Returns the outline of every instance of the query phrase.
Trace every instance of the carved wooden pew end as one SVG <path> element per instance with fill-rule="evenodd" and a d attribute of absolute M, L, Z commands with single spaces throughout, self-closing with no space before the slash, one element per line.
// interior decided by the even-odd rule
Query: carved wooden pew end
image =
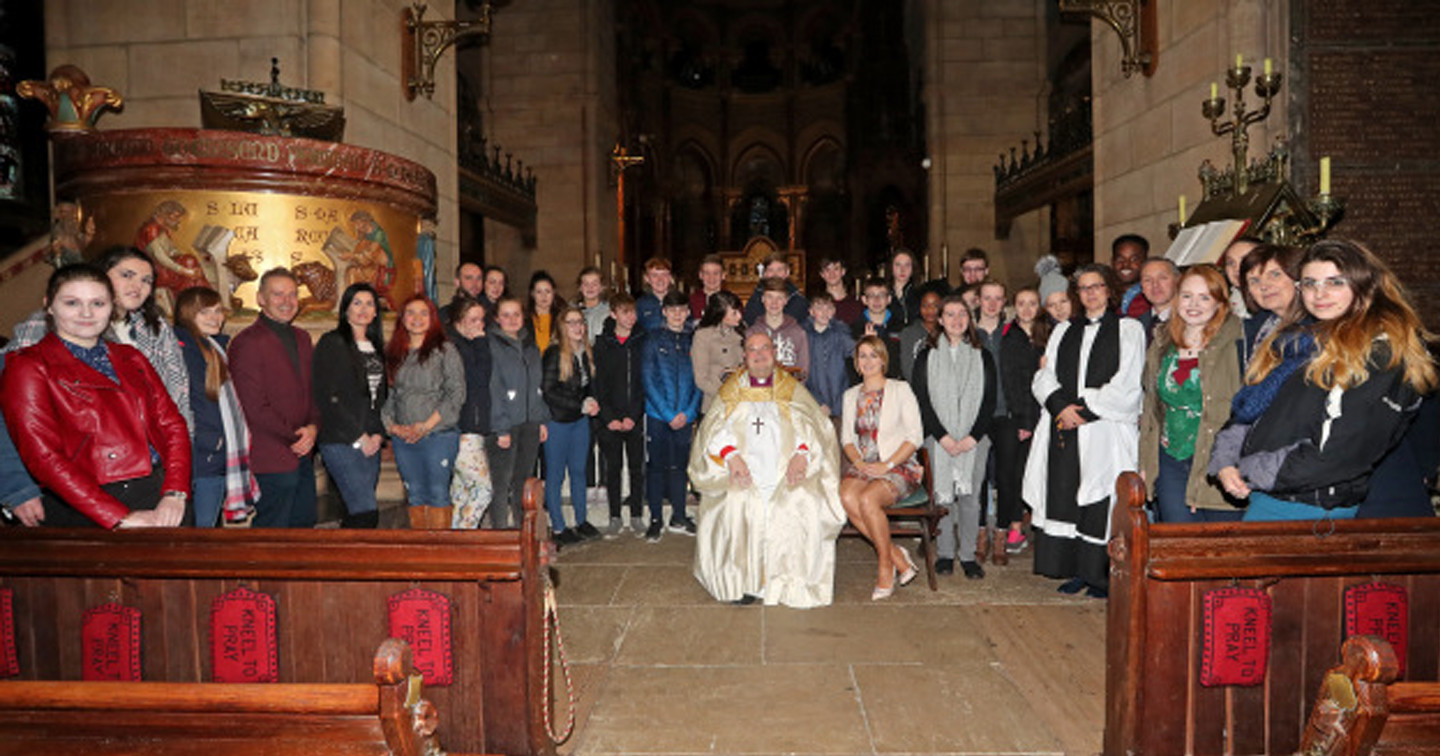
<path fill-rule="evenodd" d="M 1326 674 L 1306 726 L 1299 753 L 1305 756 L 1366 756 L 1370 754 L 1440 754 L 1440 682 L 1394 683 L 1398 673 L 1396 654 L 1390 644 L 1377 636 L 1362 635 L 1348 638 L 1342 646 L 1342 662 Z"/>

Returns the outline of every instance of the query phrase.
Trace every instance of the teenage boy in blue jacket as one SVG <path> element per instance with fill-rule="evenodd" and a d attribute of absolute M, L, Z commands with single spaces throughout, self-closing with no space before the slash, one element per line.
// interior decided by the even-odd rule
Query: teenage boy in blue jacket
<path fill-rule="evenodd" d="M 648 460 L 646 486 L 651 521 L 644 537 L 651 542 L 658 542 L 663 534 L 663 500 L 670 499 L 672 513 L 669 525 L 670 531 L 694 536 L 696 523 L 685 514 L 687 487 L 687 468 L 695 420 L 700 408 L 701 393 L 695 384 L 690 356 L 692 336 L 686 327 L 690 312 L 688 298 L 678 291 L 671 291 L 662 299 L 664 328 L 646 334 L 643 346 L 642 374 L 644 383 Z"/>

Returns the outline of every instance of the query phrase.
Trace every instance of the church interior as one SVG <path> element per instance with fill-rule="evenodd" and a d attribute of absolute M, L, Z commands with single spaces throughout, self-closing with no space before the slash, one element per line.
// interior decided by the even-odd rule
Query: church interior
<path fill-rule="evenodd" d="M 168 200 L 183 205 L 171 231 L 225 261 L 216 268 L 239 311 L 253 317 L 256 273 L 272 266 L 307 266 L 300 324 L 315 332 L 331 326 L 346 253 L 382 226 L 398 262 L 395 286 L 449 301 L 461 262 L 503 267 L 514 289 L 546 270 L 568 298 L 583 267 L 597 266 L 611 289 L 639 295 L 647 259 L 666 259 L 687 292 L 707 255 L 722 255 L 730 283 L 748 292 L 768 251 L 790 252 L 801 289 L 820 286 L 820 260 L 841 259 L 852 282 L 880 275 L 895 248 L 913 250 L 923 277 L 957 283 L 966 250 L 985 250 L 992 276 L 1014 287 L 1034 283 L 1036 261 L 1053 253 L 1066 268 L 1109 260 L 1116 236 L 1142 234 L 1158 256 L 1186 229 L 1231 219 L 1281 241 L 1343 236 L 1365 243 L 1399 275 L 1429 328 L 1440 329 L 1440 257 L 1431 246 L 1440 214 L 1440 2 L 1421 0 L 440 0 L 0 0 L 0 336 L 37 307 L 54 258 L 53 229 L 94 219 L 77 255 L 129 240 Z M 1019 557 L 980 584 L 951 578 L 936 592 L 914 585 L 880 608 L 867 602 L 874 556 L 860 539 L 841 540 L 835 606 L 810 611 L 716 606 L 689 575 L 690 541 L 669 537 L 660 544 L 599 542 L 559 556 L 555 572 L 578 719 L 560 754 L 934 754 L 1118 752 L 1102 741 L 1107 715 L 1106 602 L 1059 595 Z M 21 81 L 44 85 L 67 63 L 88 78 L 66 116 L 17 91 Z M 381 484 L 387 517 L 398 522 L 399 479 L 389 467 Z M 1252 700 L 1224 698 L 1208 714 Z M 1172 752 L 1212 752 L 1190 740 Z"/>

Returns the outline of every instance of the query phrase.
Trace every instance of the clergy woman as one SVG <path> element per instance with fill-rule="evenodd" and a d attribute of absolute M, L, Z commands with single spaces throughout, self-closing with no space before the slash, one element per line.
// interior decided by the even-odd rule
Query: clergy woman
<path fill-rule="evenodd" d="M 1146 347 L 1144 329 L 1138 321 L 1114 315 L 1117 287 L 1112 270 L 1101 263 L 1079 267 L 1073 281 L 1083 314 L 1057 326 L 1046 347 L 1044 367 L 1035 375 L 1031 390 L 1043 409 L 1034 437 L 1023 486 L 1023 498 L 1033 509 L 1033 523 L 1037 533 L 1034 572 L 1066 581 L 1058 589 L 1063 593 L 1087 592 L 1091 597 L 1104 598 L 1108 592 L 1108 555 L 1106 549 L 1115 481 L 1120 473 L 1138 469 L 1138 422 L 1143 400 L 1141 381 Z"/>
<path fill-rule="evenodd" d="M 722 385 L 697 432 L 688 467 L 689 479 L 700 494 L 694 575 L 717 600 L 746 604 L 758 602 L 808 608 L 832 603 L 836 539 L 845 518 L 838 496 L 839 464 L 834 426 L 803 385 L 783 370 L 777 370 L 774 343 L 763 333 L 748 335 L 744 343 L 744 367 Z"/>

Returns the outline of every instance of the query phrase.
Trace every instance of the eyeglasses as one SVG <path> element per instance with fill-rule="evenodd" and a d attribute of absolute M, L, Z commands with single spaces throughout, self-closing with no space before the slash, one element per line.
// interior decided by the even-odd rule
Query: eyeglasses
<path fill-rule="evenodd" d="M 564 322 L 564 325 L 569 326 L 581 326 L 585 325 L 584 320 L 568 320 Z"/>
<path fill-rule="evenodd" d="M 1088 293 L 1093 292 L 1107 288 L 1105 283 L 1095 283 L 1087 285 L 1078 285 L 1076 290 L 1082 293 Z"/>
<path fill-rule="evenodd" d="M 1332 291 L 1348 288 L 1349 282 L 1347 278 L 1343 276 L 1333 276 L 1321 279 L 1304 278 L 1299 283 L 1299 287 L 1304 290 L 1313 293 L 1327 290 Z"/>

